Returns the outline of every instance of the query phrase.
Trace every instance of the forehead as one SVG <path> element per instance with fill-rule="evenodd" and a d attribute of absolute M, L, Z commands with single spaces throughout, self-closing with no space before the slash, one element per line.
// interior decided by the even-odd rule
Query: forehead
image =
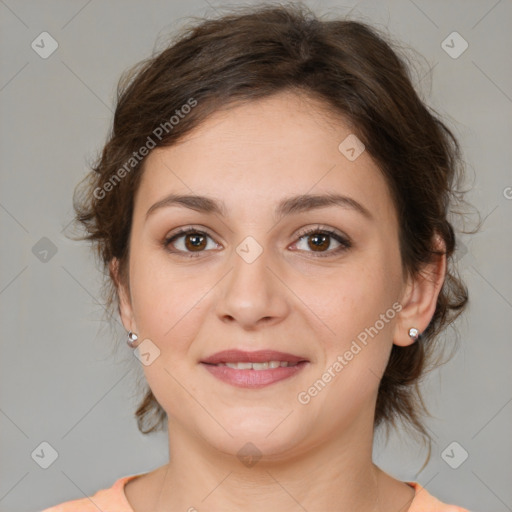
<path fill-rule="evenodd" d="M 310 98 L 292 93 L 281 93 L 270 97 L 248 102 L 217 111 L 173 146 L 156 148 L 147 156 L 136 203 L 147 210 L 152 204 L 171 192 L 202 194 L 225 199 L 226 204 L 236 203 L 237 208 L 256 211 L 280 201 L 286 195 L 312 193 L 337 193 L 352 196 L 379 215 L 387 218 L 391 213 L 391 199 L 384 179 L 378 167 L 365 150 L 352 162 L 339 148 L 340 144 L 353 134 L 347 121 L 326 114 L 326 106 Z"/>

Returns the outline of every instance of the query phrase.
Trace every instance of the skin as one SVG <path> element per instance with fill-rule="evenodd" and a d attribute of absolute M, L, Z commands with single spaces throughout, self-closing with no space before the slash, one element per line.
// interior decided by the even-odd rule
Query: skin
<path fill-rule="evenodd" d="M 161 352 L 144 370 L 147 382 L 169 417 L 169 463 L 129 482 L 124 491 L 135 512 L 190 510 L 300 511 L 335 510 L 406 511 L 414 495 L 413 488 L 382 471 L 372 461 L 373 423 L 377 391 L 393 344 L 404 346 L 414 343 L 407 331 L 414 326 L 422 332 L 431 320 L 446 271 L 445 256 L 435 259 L 418 277 L 403 278 L 398 241 L 398 218 L 384 178 L 366 151 L 351 163 L 337 148 L 351 132 L 347 124 L 327 118 L 313 99 L 287 92 L 216 113 L 175 146 L 153 150 L 145 161 L 143 177 L 135 198 L 131 238 L 129 274 L 130 289 L 118 283 L 121 318 L 126 329 L 136 332 L 141 340 L 149 339 Z M 268 348 L 303 356 L 311 363 L 292 378 L 258 389 L 240 389 L 214 378 L 198 361 L 218 351 L 234 347 L 249 351 Z M 365 328 L 372 326 L 398 300 L 402 308 L 306 406 L 298 402 L 297 394 L 309 388 Z M 290 215 L 277 222 L 272 215 L 277 202 L 290 195 L 335 192 L 354 198 L 372 213 L 370 221 L 354 209 L 332 206 Z M 226 202 L 226 218 L 177 206 L 158 209 L 146 219 L 147 209 L 170 193 L 205 195 Z M 335 254 L 340 244 L 331 236 L 317 253 L 311 236 L 300 239 L 301 231 L 319 225 L 349 237 L 353 246 Z M 204 248 L 195 251 L 186 234 L 165 248 L 165 240 L 179 228 L 190 226 L 208 232 Z M 264 249 L 261 255 L 249 265 L 235 249 L 249 235 Z M 241 463 L 236 453 L 249 441 L 263 454 L 252 468 Z M 113 259 L 111 268 L 116 276 L 118 262 Z"/>

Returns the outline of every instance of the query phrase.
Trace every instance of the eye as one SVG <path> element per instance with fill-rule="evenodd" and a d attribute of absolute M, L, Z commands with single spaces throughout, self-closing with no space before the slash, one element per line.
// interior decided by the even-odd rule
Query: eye
<path fill-rule="evenodd" d="M 333 230 L 318 226 L 303 232 L 299 235 L 299 242 L 295 242 L 293 246 L 297 246 L 301 241 L 308 238 L 312 241 L 305 246 L 313 250 L 301 249 L 301 251 L 316 253 L 315 257 L 323 257 L 335 255 L 348 249 L 352 246 L 351 242 L 345 237 Z M 163 245 L 170 253 L 181 253 L 187 257 L 196 257 L 195 253 L 203 253 L 208 247 L 208 239 L 213 240 L 206 232 L 191 227 L 180 230 L 164 240 Z M 327 250 L 331 244 L 332 238 L 339 244 L 338 248 Z M 219 247 L 217 243 L 213 243 L 213 246 L 208 249 Z M 174 250 L 169 248 L 170 244 L 174 246 Z"/>
<path fill-rule="evenodd" d="M 306 250 L 304 251 L 316 253 L 315 257 L 325 257 L 335 255 L 347 250 L 352 246 L 351 242 L 345 237 L 335 231 L 328 229 L 323 229 L 319 226 L 303 232 L 299 235 L 299 241 L 305 239 L 309 239 L 310 241 L 306 243 L 306 247 L 311 248 L 311 251 Z M 330 247 L 331 243 L 330 239 L 334 239 L 339 245 L 336 249 L 324 250 Z M 298 246 L 298 243 L 293 244 Z"/>
<path fill-rule="evenodd" d="M 199 253 L 204 251 L 202 250 L 208 247 L 207 238 L 213 239 L 206 233 L 197 229 L 190 227 L 181 230 L 169 237 L 165 239 L 164 244 L 165 248 L 170 252 L 175 253 Z M 172 250 L 167 247 L 172 244 L 178 245 L 177 250 Z M 176 244 L 179 239 L 184 239 L 180 243 Z M 187 257 L 195 257 L 193 254 Z"/>

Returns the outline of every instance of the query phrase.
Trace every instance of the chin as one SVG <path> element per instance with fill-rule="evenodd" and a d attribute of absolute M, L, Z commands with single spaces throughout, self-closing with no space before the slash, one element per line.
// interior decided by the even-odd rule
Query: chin
<path fill-rule="evenodd" d="M 210 443 L 220 451 L 231 455 L 240 456 L 253 454 L 261 456 L 279 456 L 289 454 L 301 441 L 301 430 L 294 422 L 286 420 L 283 423 L 283 416 L 268 416 L 266 420 L 255 420 L 255 418 L 237 418 L 232 421 L 225 421 L 221 423 L 231 435 L 231 437 L 224 432 L 217 434 L 213 440 L 208 434 L 212 432 L 203 434 L 205 438 L 209 439 Z"/>
<path fill-rule="evenodd" d="M 240 460 L 241 464 L 249 468 L 258 463 L 279 461 L 288 459 L 293 452 L 295 444 L 289 439 L 282 439 L 277 437 L 270 440 L 266 433 L 259 435 L 247 435 L 220 440 L 220 444 L 214 446 L 217 450 L 231 457 L 236 457 Z"/>

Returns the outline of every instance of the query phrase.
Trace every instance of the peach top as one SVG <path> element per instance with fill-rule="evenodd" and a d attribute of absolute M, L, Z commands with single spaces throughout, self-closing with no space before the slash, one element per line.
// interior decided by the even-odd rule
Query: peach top
<path fill-rule="evenodd" d="M 43 510 L 42 512 L 98 512 L 99 509 L 103 512 L 134 512 L 128 501 L 124 492 L 124 487 L 127 482 L 141 475 L 136 474 L 119 478 L 110 488 L 97 491 L 93 496 L 65 502 L 55 506 Z M 415 490 L 415 495 L 411 504 L 407 512 L 470 512 L 469 510 L 453 505 L 443 503 L 432 496 L 418 482 L 405 482 Z"/>

